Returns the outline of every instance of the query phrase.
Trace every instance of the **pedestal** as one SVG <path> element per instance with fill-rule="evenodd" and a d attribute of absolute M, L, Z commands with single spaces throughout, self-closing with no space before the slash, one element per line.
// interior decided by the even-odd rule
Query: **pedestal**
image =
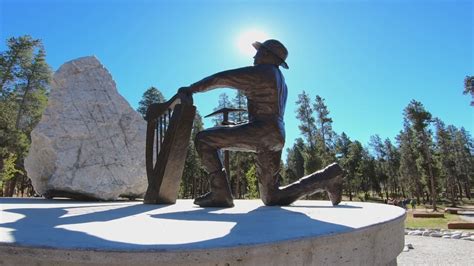
<path fill-rule="evenodd" d="M 76 202 L 65 200 L 24 199 L 0 199 L 1 212 L 0 221 L 0 265 L 21 264 L 50 265 L 59 264 L 75 265 L 85 264 L 140 265 L 393 265 L 404 244 L 404 209 L 389 205 L 354 202 L 343 202 L 334 208 L 328 201 L 299 201 L 288 207 L 267 207 L 259 200 L 236 200 L 234 208 L 225 209 L 213 208 L 200 208 L 192 204 L 192 200 L 178 200 L 176 205 L 145 205 L 140 202 Z"/>

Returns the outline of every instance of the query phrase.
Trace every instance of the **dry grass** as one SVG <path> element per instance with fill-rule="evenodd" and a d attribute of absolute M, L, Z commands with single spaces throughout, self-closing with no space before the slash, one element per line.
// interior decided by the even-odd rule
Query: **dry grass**
<path fill-rule="evenodd" d="M 412 210 L 409 210 L 406 217 L 405 223 L 405 227 L 410 228 L 417 228 L 440 229 L 447 229 L 447 223 L 456 221 L 465 222 L 464 220 L 460 219 L 458 215 L 454 214 L 445 213 L 445 218 L 413 218 L 413 214 Z M 432 210 L 426 209 L 417 209 L 416 212 L 432 212 Z"/>

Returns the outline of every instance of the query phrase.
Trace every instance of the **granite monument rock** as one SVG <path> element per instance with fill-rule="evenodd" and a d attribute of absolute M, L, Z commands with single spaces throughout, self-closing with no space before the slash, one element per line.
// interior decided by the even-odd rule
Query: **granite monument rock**
<path fill-rule="evenodd" d="M 144 120 L 117 91 L 116 85 L 110 74 L 95 57 L 89 56 L 70 61 L 61 66 L 54 75 L 48 105 L 39 123 L 31 134 L 32 142 L 30 150 L 25 162 L 25 167 L 36 191 L 47 198 L 62 196 L 78 199 L 114 200 L 120 196 L 132 198 L 143 196 L 147 187 L 144 152 L 146 124 Z"/>

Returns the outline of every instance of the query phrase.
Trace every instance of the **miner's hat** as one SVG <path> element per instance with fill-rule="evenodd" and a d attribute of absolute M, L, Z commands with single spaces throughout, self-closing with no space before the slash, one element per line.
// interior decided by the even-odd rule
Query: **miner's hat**
<path fill-rule="evenodd" d="M 257 41 L 252 44 L 257 50 L 263 47 L 279 58 L 282 62 L 281 61 L 281 66 L 286 69 L 290 68 L 289 67 L 285 61 L 288 55 L 288 51 L 284 45 L 280 42 L 277 40 L 271 39 L 269 40 L 264 41 L 266 42 L 261 43 Z"/>

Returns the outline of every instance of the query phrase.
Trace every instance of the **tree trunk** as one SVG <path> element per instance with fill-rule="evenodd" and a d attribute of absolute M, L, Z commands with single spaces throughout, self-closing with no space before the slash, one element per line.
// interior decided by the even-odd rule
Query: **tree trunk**
<path fill-rule="evenodd" d="M 449 188 L 449 190 L 451 205 L 452 207 L 456 207 L 456 195 L 457 197 L 456 189 L 456 185 L 453 177 L 449 177 L 448 180 L 450 181 L 447 187 Z"/>
<path fill-rule="evenodd" d="M 29 78 L 26 86 L 25 89 L 19 109 L 17 115 L 15 127 L 18 131 L 19 130 L 20 122 L 24 107 L 24 106 L 26 102 L 26 97 L 30 89 L 30 80 Z"/>
<path fill-rule="evenodd" d="M 4 197 L 13 197 L 16 183 L 17 179 L 17 177 L 16 176 L 5 182 L 4 187 Z"/>
<path fill-rule="evenodd" d="M 459 190 L 459 200 L 462 200 L 463 194 L 463 187 L 459 179 L 457 181 L 457 186 Z"/>
<path fill-rule="evenodd" d="M 187 181 L 187 178 L 183 185 L 184 186 L 183 191 L 183 195 L 182 195 L 184 199 L 188 198 L 188 192 L 189 188 L 188 185 L 189 185 Z"/>
<path fill-rule="evenodd" d="M 33 187 L 30 179 L 29 178 L 27 189 L 27 196 L 30 197 L 35 195 L 36 193 Z"/>
<path fill-rule="evenodd" d="M 417 198 L 417 202 L 419 203 L 421 202 L 420 199 L 421 198 L 423 197 L 421 187 L 420 189 L 419 183 L 416 183 L 416 193 L 415 197 Z"/>
<path fill-rule="evenodd" d="M 196 178 L 196 174 L 193 174 L 192 187 L 192 197 L 193 199 L 196 198 L 197 185 Z"/>
<path fill-rule="evenodd" d="M 0 197 L 3 197 L 3 189 L 5 185 L 5 181 L 4 181 L 0 179 L 0 183 L 2 186 L 0 188 Z M 4 171 L 3 170 L 3 160 L 6 159 L 2 157 L 4 156 L 0 156 L 0 172 Z"/>
<path fill-rule="evenodd" d="M 19 177 L 19 181 L 16 182 L 20 183 L 18 185 L 17 196 L 18 194 L 21 198 L 22 197 L 24 196 L 25 184 L 25 178 L 26 177 L 23 176 Z"/>
<path fill-rule="evenodd" d="M 468 181 L 464 183 L 464 185 L 465 189 L 464 189 L 466 197 L 470 200 L 471 200 L 470 185 Z"/>
<path fill-rule="evenodd" d="M 436 201 L 437 197 L 436 196 L 436 192 L 434 180 L 434 176 L 433 176 L 431 164 L 428 165 L 429 169 L 431 184 L 431 195 L 432 205 L 433 211 L 436 211 L 437 209 Z"/>
<path fill-rule="evenodd" d="M 435 181 L 431 163 L 431 154 L 429 149 L 427 137 L 425 132 L 424 131 L 422 135 L 423 139 L 423 143 L 425 151 L 426 161 L 428 170 L 429 178 L 430 176 L 431 190 L 430 192 L 431 196 L 433 212 L 437 210 L 436 200 L 437 198 L 436 196 Z"/>

